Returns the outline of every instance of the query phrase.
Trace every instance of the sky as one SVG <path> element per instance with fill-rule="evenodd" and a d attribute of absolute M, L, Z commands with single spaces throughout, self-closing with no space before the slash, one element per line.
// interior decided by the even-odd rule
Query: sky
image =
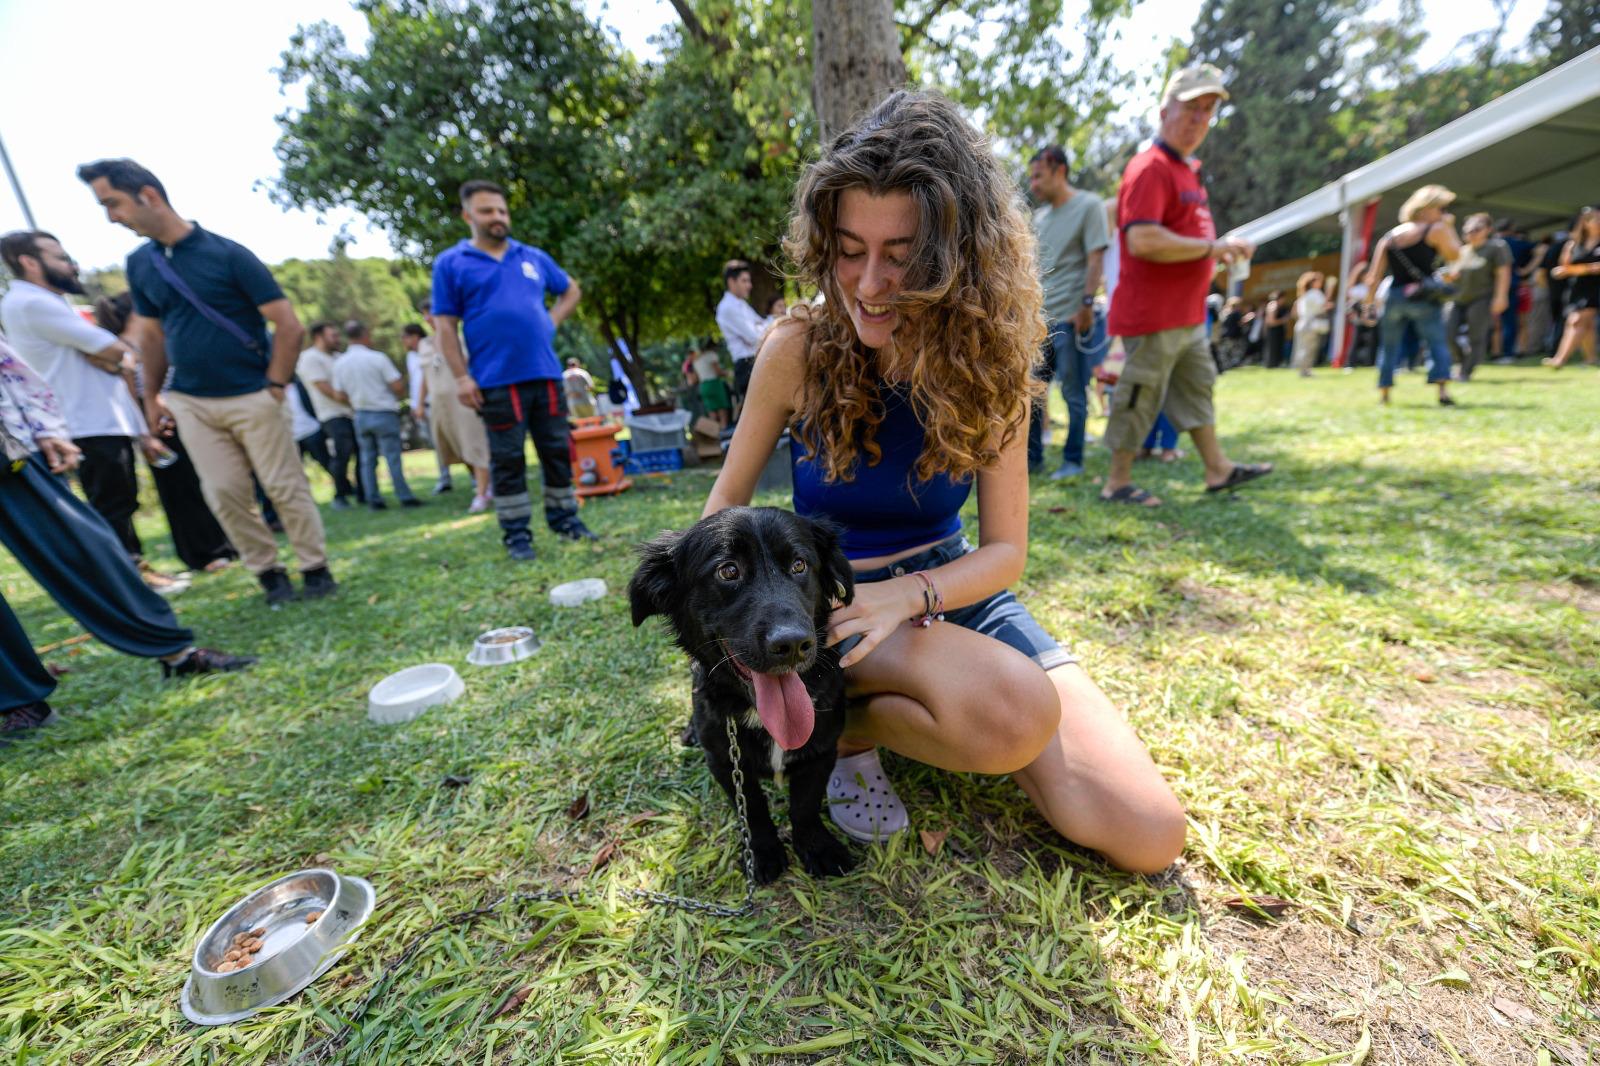
<path fill-rule="evenodd" d="M 353 42 L 365 41 L 364 22 L 345 0 L 281 0 L 253 4 L 179 0 L 45 2 L 41 0 L 0 0 L 0 70 L 5 71 L 7 91 L 0 98 L 0 132 L 39 227 L 57 234 L 71 255 L 87 268 L 117 265 L 139 241 L 131 232 L 109 223 L 73 171 L 82 162 L 109 156 L 132 156 L 160 176 L 180 213 L 245 244 L 266 262 L 324 256 L 341 227 L 354 239 L 353 256 L 389 256 L 389 240 L 354 212 L 287 211 L 272 202 L 267 187 L 278 174 L 276 116 L 301 102 L 295 94 L 285 95 L 273 70 L 297 25 L 331 21 Z M 1192 24 L 1202 0 L 1141 0 L 1111 50 L 1125 70 L 1159 72 L 1166 44 Z M 676 17 L 668 0 L 581 0 L 590 14 L 617 30 L 623 44 L 646 59 L 658 54 L 650 37 Z M 1491 0 L 1423 0 L 1434 35 L 1419 58 L 1427 66 L 1443 58 L 1460 37 L 1494 24 Z M 1519 42 L 1541 13 L 1544 0 L 1516 0 L 1507 36 Z M 24 214 L 9 184 L 0 180 L 0 232 L 25 226 Z M 1070 24 L 1085 0 L 1067 0 Z M 1377 12 L 1396 8 L 1399 0 L 1380 0 Z"/>

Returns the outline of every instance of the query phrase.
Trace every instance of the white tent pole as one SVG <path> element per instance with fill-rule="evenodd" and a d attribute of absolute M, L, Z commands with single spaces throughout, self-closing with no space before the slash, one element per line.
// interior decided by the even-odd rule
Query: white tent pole
<path fill-rule="evenodd" d="M 0 163 L 3 167 L 7 175 L 26 222 L 30 229 L 38 229 L 19 180 L 12 165 L 9 155 L 6 151 L 2 140 L 0 140 Z"/>
<path fill-rule="evenodd" d="M 1339 361 L 1344 352 L 1345 334 L 1349 296 L 1345 288 L 1353 265 L 1352 261 L 1354 242 L 1354 216 L 1346 199 L 1348 188 L 1341 179 L 1339 191 L 1341 206 L 1339 214 L 1341 233 L 1340 262 L 1330 346 L 1330 364 L 1341 365 Z"/>

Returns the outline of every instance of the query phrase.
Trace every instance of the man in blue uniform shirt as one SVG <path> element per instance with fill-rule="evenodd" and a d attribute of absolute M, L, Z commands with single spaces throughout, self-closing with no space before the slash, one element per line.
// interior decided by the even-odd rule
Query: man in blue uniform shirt
<path fill-rule="evenodd" d="M 579 518 L 570 460 L 570 435 L 561 366 L 552 346 L 556 327 L 572 313 L 580 298 L 580 288 L 544 250 L 509 239 L 509 212 L 504 189 L 490 181 L 472 180 L 461 187 L 462 215 L 472 234 L 438 257 L 433 268 L 432 308 L 439 347 L 456 380 L 459 401 L 478 412 L 487 429 L 495 510 L 509 558 L 522 562 L 535 559 L 530 526 L 532 508 L 526 480 L 524 436 L 532 437 L 543 474 L 545 519 L 553 533 L 576 541 L 595 537 Z M 471 363 L 463 355 L 459 327 L 464 333 Z M 546 293 L 558 297 L 547 311 Z"/>

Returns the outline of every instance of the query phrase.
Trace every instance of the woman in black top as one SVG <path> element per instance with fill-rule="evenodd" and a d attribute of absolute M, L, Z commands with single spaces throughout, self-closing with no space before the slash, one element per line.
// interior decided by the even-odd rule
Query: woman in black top
<path fill-rule="evenodd" d="M 1593 365 L 1596 361 L 1596 317 L 1600 307 L 1600 208 L 1589 206 L 1583 208 L 1573 226 L 1571 238 L 1562 250 L 1559 263 L 1551 273 L 1554 278 L 1568 280 L 1565 329 L 1555 357 L 1543 361 L 1554 369 L 1562 368 L 1575 349 L 1583 349 L 1585 364 Z"/>
<path fill-rule="evenodd" d="M 1441 185 L 1427 185 L 1415 191 L 1398 212 L 1401 224 L 1387 233 L 1379 244 L 1366 281 L 1368 292 L 1375 292 L 1386 272 L 1393 277 L 1381 325 L 1382 350 L 1379 375 L 1380 403 L 1388 404 L 1406 327 L 1410 325 L 1426 347 L 1429 357 L 1428 383 L 1437 385 L 1440 405 L 1454 406 L 1447 389 L 1451 374 L 1451 360 L 1444 329 L 1442 305 L 1429 297 L 1425 290 L 1438 260 L 1451 263 L 1460 256 L 1461 245 L 1453 226 L 1454 217 L 1445 210 L 1455 199 L 1454 193 Z"/>

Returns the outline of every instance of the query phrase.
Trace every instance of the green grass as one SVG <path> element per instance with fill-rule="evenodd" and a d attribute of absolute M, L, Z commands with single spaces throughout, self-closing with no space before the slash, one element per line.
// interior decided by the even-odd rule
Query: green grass
<path fill-rule="evenodd" d="M 818 883 L 795 870 L 761 893 L 754 917 L 727 920 L 639 909 L 605 893 L 638 885 L 734 902 L 741 892 L 731 811 L 696 754 L 673 743 L 689 704 L 684 663 L 655 622 L 635 632 L 622 595 L 634 542 L 696 516 L 711 475 L 691 471 L 585 508 L 600 544 L 561 547 L 540 536 L 541 561 L 521 570 L 502 562 L 491 517 L 466 518 L 464 492 L 419 512 L 326 513 L 340 599 L 268 614 L 244 572 L 203 579 L 174 603 L 206 643 L 265 656 L 247 675 L 163 685 L 154 666 L 89 642 L 48 656 L 71 670 L 56 697 L 65 722 L 0 754 L 0 1046 L 9 1062 L 285 1063 L 333 1030 L 418 930 L 500 892 L 557 884 L 593 888 L 593 906 L 531 905 L 440 935 L 394 980 L 340 1058 L 349 1063 L 1166 1063 L 1588 1063 L 1600 1060 L 1600 551 L 1600 379 L 1591 372 L 1491 367 L 1445 412 L 1408 376 L 1392 409 L 1377 408 L 1370 371 L 1301 379 L 1245 369 L 1219 383 L 1222 437 L 1236 457 L 1278 462 L 1278 474 L 1230 500 L 1200 495 L 1198 462 L 1139 465 L 1139 479 L 1170 502 L 1154 514 L 1092 502 L 1106 454 L 1091 448 L 1089 477 L 1070 485 L 1035 480 L 1030 566 L 1020 594 L 1133 720 L 1190 812 L 1190 840 L 1180 864 L 1156 879 L 1123 876 L 1053 835 L 1012 784 L 887 760 L 917 827 L 951 832 L 931 857 L 912 836 L 871 852 L 849 878 Z M 351 953 L 303 995 L 238 1025 L 201 1030 L 183 1020 L 177 1002 L 195 939 L 233 899 L 280 873 L 316 862 L 373 880 L 379 908 Z M 457 663 L 469 684 L 465 698 L 403 727 L 366 722 L 364 691 L 391 670 L 430 659 Z M 461 658 L 482 626 L 531 623 L 545 648 L 517 668 L 473 670 Z M 0 583 L 39 646 L 78 632 L 6 558 Z M 603 602 L 562 612 L 544 594 L 556 582 L 593 574 L 614 590 Z M 1294 904 L 1280 920 L 1260 920 L 1223 905 L 1238 894 L 1278 895 Z M 617 857 L 591 875 L 591 860 L 613 838 Z M 413 454 L 417 483 L 430 482 L 431 456 Z M 566 808 L 586 793 L 593 812 L 572 822 Z M 147 540 L 167 551 L 160 525 L 145 521 Z"/>

